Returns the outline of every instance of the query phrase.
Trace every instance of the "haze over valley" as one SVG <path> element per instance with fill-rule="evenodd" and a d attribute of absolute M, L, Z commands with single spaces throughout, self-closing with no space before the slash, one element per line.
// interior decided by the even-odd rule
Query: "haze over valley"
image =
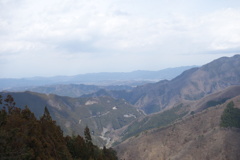
<path fill-rule="evenodd" d="M 148 1 L 140 0 L 104 0 L 100 2 L 96 0 L 50 0 L 33 1 L 27 0 L 0 0 L 0 159 L 6 160 L 10 159 L 97 160 L 227 160 L 240 160 L 240 134 L 240 0 L 220 0 L 216 1 L 198 0 L 152 0 Z"/>
<path fill-rule="evenodd" d="M 184 158 L 195 159 L 205 159 L 208 157 L 214 159 L 234 157 L 230 159 L 239 159 L 239 153 L 236 148 L 240 143 L 238 136 L 239 130 L 236 126 L 226 129 L 220 125 L 222 119 L 223 111 L 230 102 L 234 103 L 234 107 L 240 108 L 239 104 L 240 88 L 240 56 L 236 55 L 232 57 L 222 57 L 200 67 L 196 67 L 188 69 L 179 75 L 172 79 L 148 83 L 136 86 L 122 86 L 124 85 L 108 86 L 80 85 L 74 84 L 54 85 L 38 87 L 39 93 L 29 91 L 13 92 L 7 91 L 1 92 L 3 99 L 10 94 L 14 99 L 17 105 L 21 107 L 27 106 L 37 117 L 41 117 L 45 106 L 47 106 L 52 117 L 63 130 L 64 135 L 78 134 L 84 136 L 84 129 L 87 125 L 91 130 L 91 135 L 95 144 L 101 147 L 105 146 L 114 148 L 117 152 L 119 157 L 125 159 L 157 159 L 155 158 L 164 159 L 168 157 L 172 159 Z M 67 92 L 64 96 L 53 94 L 50 92 L 56 91 Z M 201 152 L 205 152 L 203 146 L 209 146 L 208 153 L 202 155 Z M 83 94 L 68 96 L 81 91 L 85 92 Z M 148 141 L 148 145 L 141 145 L 144 141 Z M 161 138 L 158 143 L 152 139 Z M 175 138 L 185 140 L 176 142 Z M 222 153 L 216 157 L 217 151 Z M 50 91 L 47 93 L 40 93 L 42 88 L 42 92 Z M 238 117 L 236 123 L 240 124 Z M 210 146 L 209 142 L 214 142 Z M 156 151 L 161 149 L 161 153 Z M 143 148 L 134 146 L 143 146 Z M 174 151 L 170 152 L 174 147 Z"/>

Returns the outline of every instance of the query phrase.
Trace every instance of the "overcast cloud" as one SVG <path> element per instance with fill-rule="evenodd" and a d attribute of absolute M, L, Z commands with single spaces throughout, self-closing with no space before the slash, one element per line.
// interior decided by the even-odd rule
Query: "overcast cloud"
<path fill-rule="evenodd" d="M 43 0 L 39 1 L 27 0 L 0 0 L 0 78 L 15 77 L 49 76 L 62 75 L 72 75 L 93 72 L 123 72 L 137 70 L 159 70 L 164 68 L 191 65 L 201 65 L 207 63 L 216 58 L 224 56 L 230 56 L 240 53 L 240 0 L 234 0 L 131 0 Z"/>

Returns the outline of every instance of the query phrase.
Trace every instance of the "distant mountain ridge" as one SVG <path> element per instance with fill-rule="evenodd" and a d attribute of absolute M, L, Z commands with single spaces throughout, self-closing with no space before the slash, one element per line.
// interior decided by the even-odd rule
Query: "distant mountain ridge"
<path fill-rule="evenodd" d="M 15 92 L 19 92 L 28 91 L 40 93 L 49 94 L 55 94 L 61 96 L 75 97 L 79 97 L 85 94 L 90 94 L 98 91 L 102 89 L 111 90 L 131 90 L 133 87 L 126 85 L 119 85 L 101 86 L 94 85 L 76 84 L 57 84 L 55 85 L 50 85 L 31 87 L 21 87 L 10 89 L 7 91 Z"/>
<path fill-rule="evenodd" d="M 58 84 L 80 84 L 103 85 L 124 85 L 139 84 L 143 84 L 151 82 L 155 82 L 164 79 L 171 79 L 182 73 L 184 71 L 190 68 L 192 68 L 195 66 L 186 66 L 182 67 L 170 68 L 157 71 L 144 71 L 122 72 L 110 72 L 94 73 L 82 74 L 74 76 L 67 76 L 45 77 L 40 77 L 26 78 L 18 79 L 8 78 L 4 78 L 0 79 L 0 90 L 6 90 L 18 87 L 27 87 L 40 86 Z"/>
<path fill-rule="evenodd" d="M 94 137 L 98 145 L 109 145 L 139 134 L 144 131 L 158 127 L 163 127 L 171 124 L 180 119 L 187 117 L 192 113 L 197 113 L 203 111 L 216 105 L 220 105 L 235 96 L 239 95 L 240 77 L 240 54 L 229 58 L 225 57 L 213 61 L 201 67 L 191 68 L 175 78 L 171 80 L 163 80 L 156 83 L 151 83 L 131 88 L 124 88 L 124 86 L 110 86 L 105 86 L 99 90 L 97 86 L 88 86 L 75 84 L 65 85 L 53 85 L 37 89 L 46 89 L 48 93 L 52 93 L 47 90 L 60 91 L 58 94 L 68 91 L 71 92 L 79 91 L 76 87 L 89 87 L 87 91 L 93 90 L 93 93 L 76 98 L 64 97 L 51 94 L 43 94 L 31 92 L 22 92 L 20 93 L 10 92 L 16 100 L 17 104 L 21 106 L 28 105 L 37 116 L 42 115 L 43 107 L 47 105 L 54 119 L 62 126 L 65 134 L 72 134 L 73 131 L 80 133 L 87 124 L 92 129 Z M 1 94 L 5 95 L 9 93 L 2 92 Z M 148 114 L 146 116 L 141 110 Z M 94 90 L 98 90 L 96 93 Z"/>
<path fill-rule="evenodd" d="M 172 80 L 165 80 L 155 83 L 147 84 L 137 87 L 130 91 L 111 91 L 105 91 L 105 94 L 103 91 L 96 93 L 92 94 L 92 96 L 101 96 L 106 95 L 111 96 L 117 98 L 123 98 L 132 104 L 136 107 L 144 110 L 148 114 L 158 112 L 164 109 L 168 109 L 172 107 L 177 103 L 183 100 L 190 101 L 197 100 L 205 96 L 224 89 L 232 85 L 240 85 L 240 55 L 236 55 L 232 57 L 226 57 L 220 58 L 209 63 L 199 68 L 193 68 L 186 71 Z"/>

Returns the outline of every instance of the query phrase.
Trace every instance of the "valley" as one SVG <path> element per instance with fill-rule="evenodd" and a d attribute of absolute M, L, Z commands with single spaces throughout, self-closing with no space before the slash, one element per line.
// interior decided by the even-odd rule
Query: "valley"
<path fill-rule="evenodd" d="M 189 160 L 193 159 L 230 160 L 237 160 L 240 156 L 239 152 L 240 138 L 239 139 L 240 129 L 238 128 L 224 128 L 220 127 L 220 122 L 223 111 L 226 107 L 230 101 L 234 101 L 235 107 L 240 108 L 240 96 L 237 96 L 220 105 L 216 106 L 193 115 L 188 116 L 166 127 L 157 128 L 155 129 L 143 132 L 140 134 L 127 140 L 120 144 L 115 147 L 118 153 L 119 159 L 136 159 L 143 160 L 147 159 L 151 160 L 156 159 L 162 160 L 169 159 L 173 160 L 184 159 Z"/>
<path fill-rule="evenodd" d="M 129 74 L 123 73 L 119 85 L 116 79 L 107 85 L 78 84 L 78 79 L 72 77 L 64 82 L 57 82 L 60 84 L 51 84 L 40 86 L 21 86 L 16 87 L 9 85 L 11 89 L 0 92 L 4 99 L 8 94 L 13 96 L 17 106 L 22 108 L 27 105 L 38 119 L 43 113 L 45 105 L 47 107 L 52 117 L 63 130 L 64 135 L 84 135 L 83 131 L 87 125 L 90 129 L 94 144 L 100 147 L 113 147 L 117 152 L 120 159 L 132 160 L 133 159 L 145 160 L 160 159 L 217 159 L 239 159 L 240 155 L 237 149 L 240 144 L 239 134 L 240 132 L 238 128 L 226 128 L 220 127 L 221 115 L 228 104 L 232 101 L 236 108 L 240 108 L 240 55 L 236 55 L 232 57 L 222 57 L 200 67 L 196 67 L 187 69 L 180 74 L 168 79 L 164 79 L 156 82 L 138 78 L 140 81 L 130 80 L 124 77 L 130 77 Z M 152 81 L 155 78 L 144 72 L 140 72 L 145 74 Z M 135 73 L 133 77 L 136 77 L 140 71 Z M 103 74 L 106 79 L 109 75 Z M 156 77 L 160 77 L 156 71 Z M 120 75 L 118 73 L 116 77 L 118 79 Z"/>
<path fill-rule="evenodd" d="M 92 94 L 92 96 L 104 95 L 111 96 L 117 98 L 122 98 L 134 105 L 136 107 L 143 110 L 147 114 L 151 114 L 165 109 L 169 109 L 178 103 L 182 101 L 193 101 L 198 100 L 208 95 L 222 90 L 230 86 L 235 85 L 240 85 L 240 54 L 229 58 L 225 57 L 221 58 L 202 66 L 202 67 L 190 69 L 182 73 L 182 74 L 171 80 L 163 80 L 156 83 L 147 84 L 140 86 L 138 86 L 129 91 L 112 91 L 97 93 Z"/>
<path fill-rule="evenodd" d="M 51 114 L 53 119 L 56 120 L 57 124 L 61 126 L 65 135 L 79 134 L 83 135 L 84 128 L 87 126 L 91 129 L 92 135 L 94 142 L 100 146 L 110 145 L 109 139 L 110 135 L 113 131 L 122 127 L 130 123 L 134 120 L 144 115 L 134 107 L 128 103 L 124 100 L 114 99 L 110 97 L 81 98 L 77 98 L 63 97 L 55 95 L 48 95 L 31 92 L 23 92 L 13 93 L 15 92 L 7 93 L 5 92 L 0 94 L 3 95 L 3 98 L 10 94 L 12 95 L 17 105 L 18 106 L 24 108 L 24 106 L 28 106 L 35 114 L 36 117 L 40 117 L 43 113 L 44 107 L 47 106 Z"/>

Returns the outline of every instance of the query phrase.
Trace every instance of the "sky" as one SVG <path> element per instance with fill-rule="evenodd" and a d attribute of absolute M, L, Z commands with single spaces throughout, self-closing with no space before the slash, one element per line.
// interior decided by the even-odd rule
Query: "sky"
<path fill-rule="evenodd" d="M 27 0 L 0 0 L 0 78 L 17 78 L 41 76 L 47 77 L 61 75 L 74 75 L 87 73 L 106 72 L 128 72 L 136 70 L 159 70 L 174 67 L 194 65 L 203 65 L 217 58 L 225 56 L 229 57 L 240 53 L 240 0 L 234 0 L 128 0 L 43 0 L 39 1 Z"/>

